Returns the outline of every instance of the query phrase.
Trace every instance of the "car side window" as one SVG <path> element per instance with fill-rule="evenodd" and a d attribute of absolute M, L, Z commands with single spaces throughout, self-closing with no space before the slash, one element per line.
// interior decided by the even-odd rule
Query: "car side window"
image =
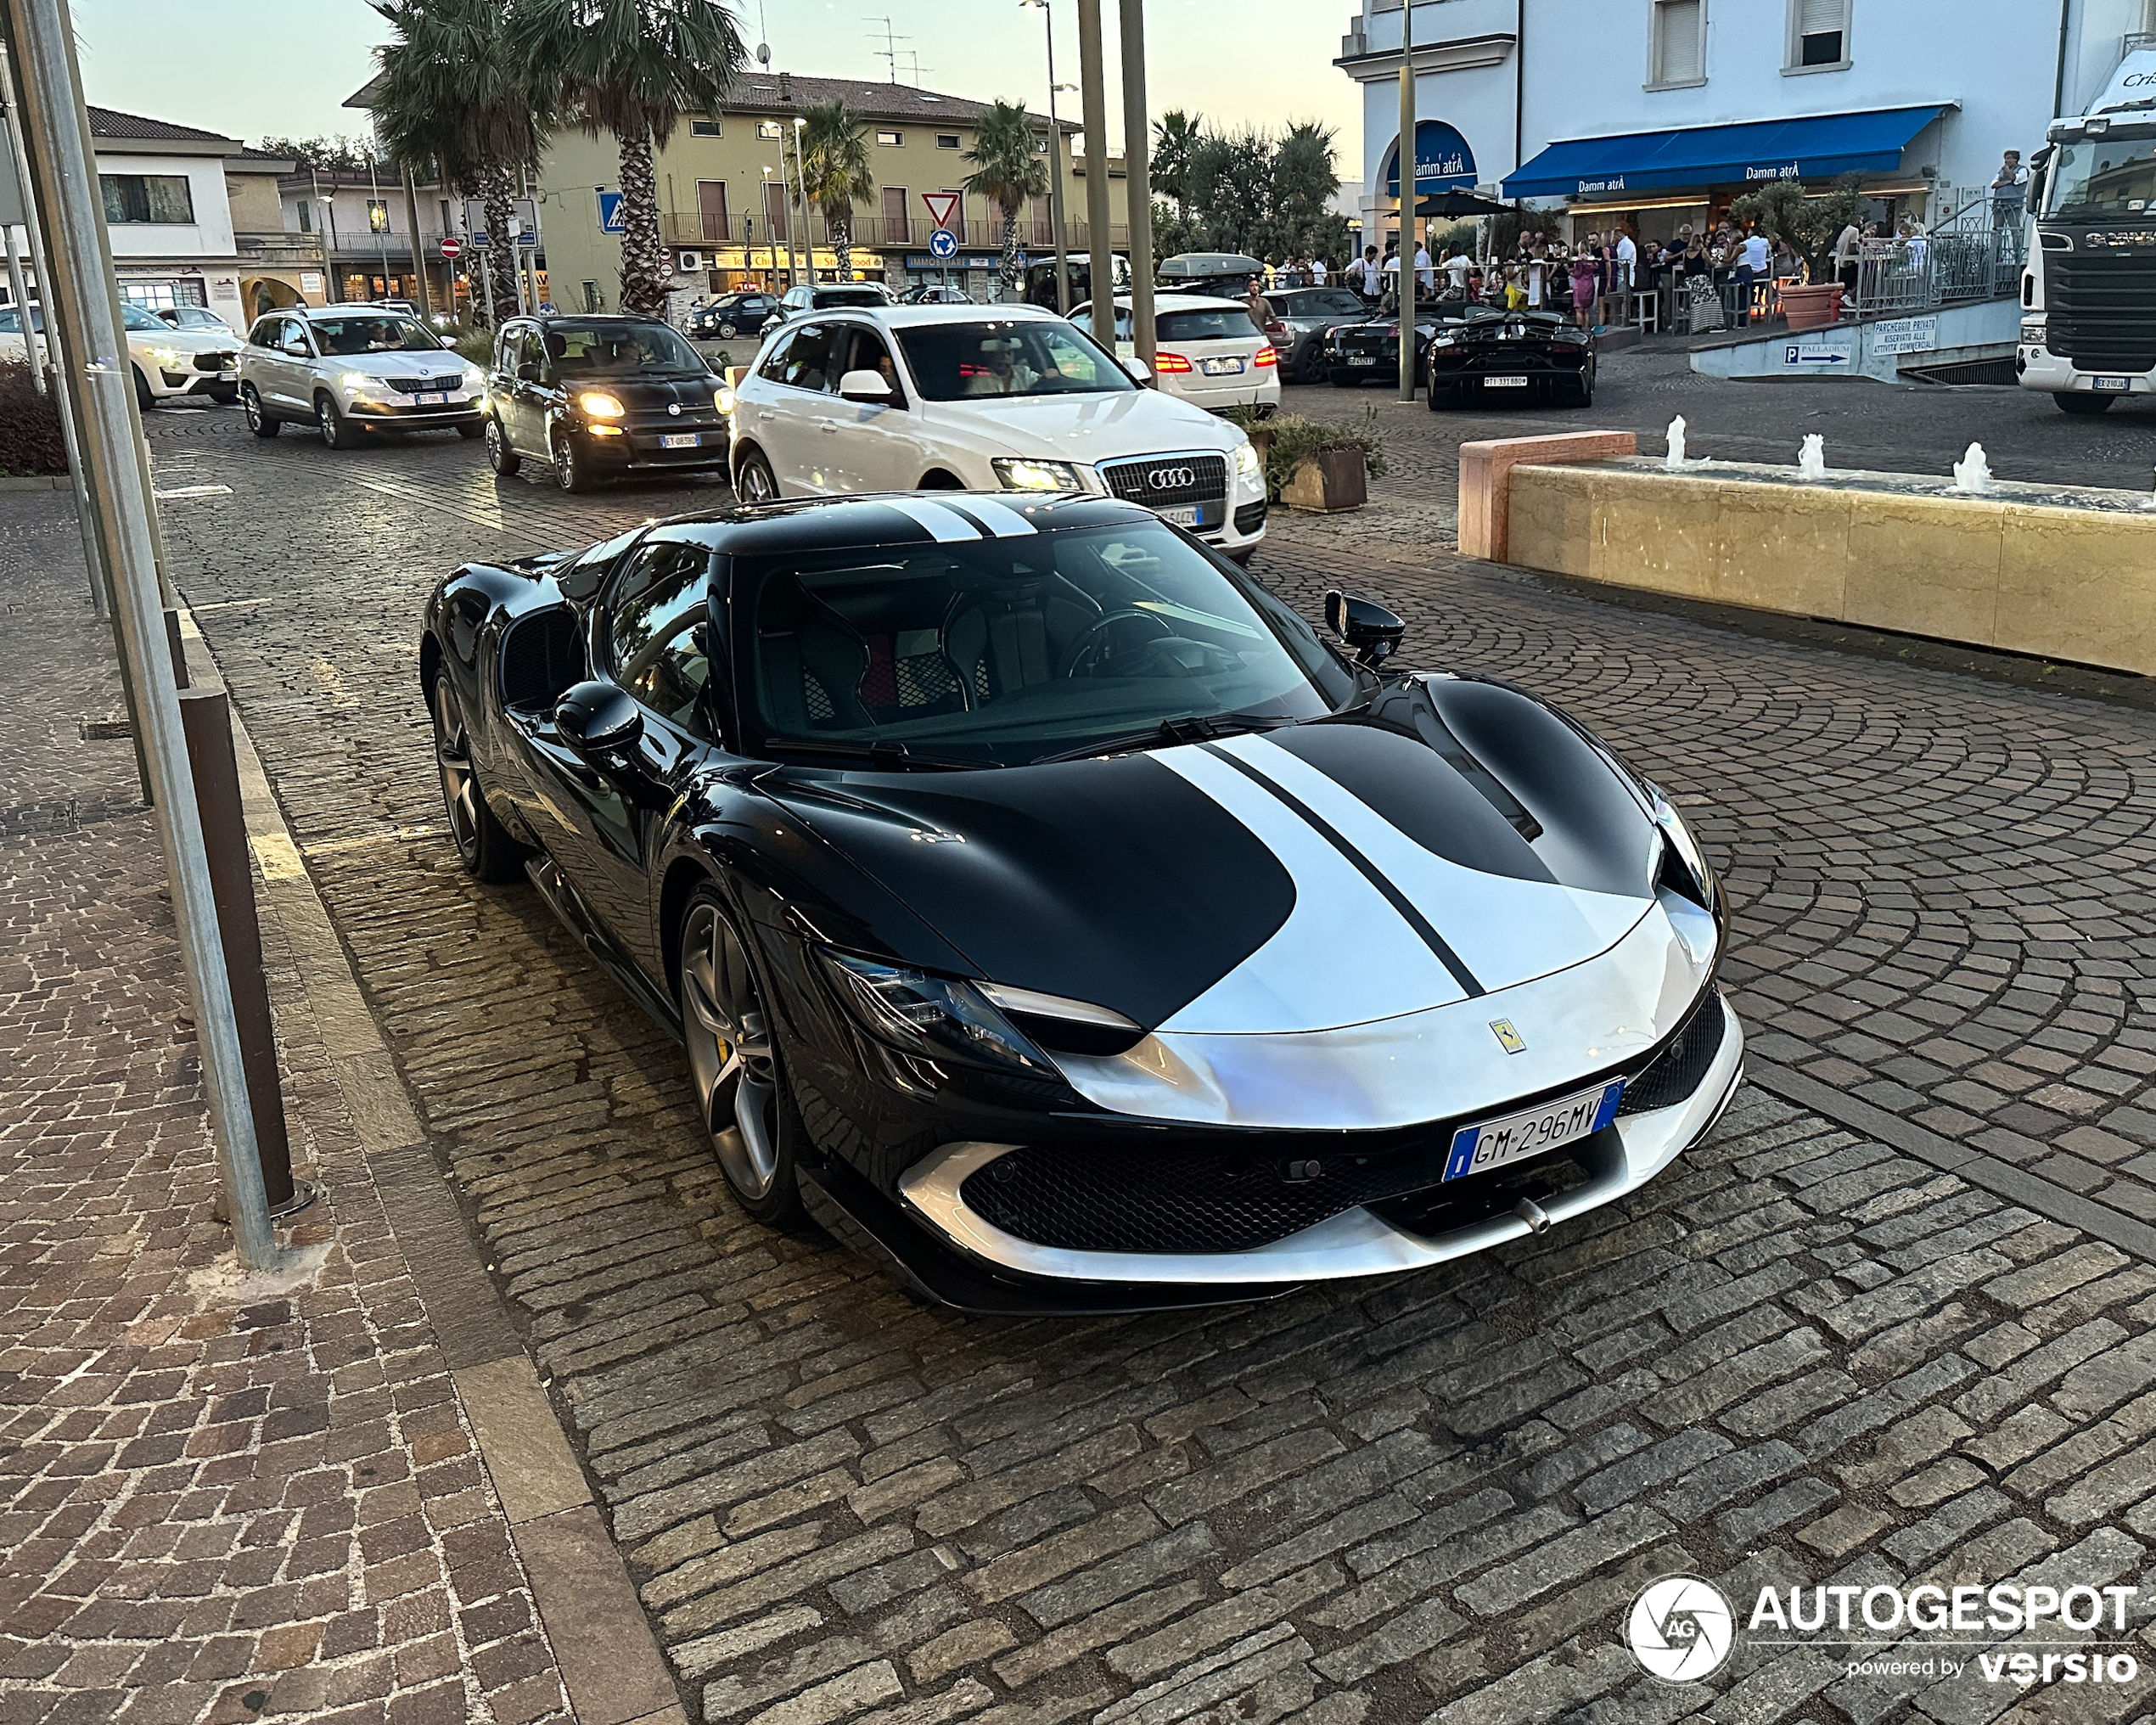
<path fill-rule="evenodd" d="M 525 326 L 512 323 L 503 327 L 497 339 L 496 370 L 513 376 L 523 357 Z"/>
<path fill-rule="evenodd" d="M 881 337 L 873 330 L 861 329 L 839 332 L 842 340 L 851 334 L 851 352 L 837 374 L 841 379 L 849 371 L 865 370 L 878 373 L 891 386 L 894 405 L 904 406 L 904 391 L 890 354 Z"/>
<path fill-rule="evenodd" d="M 789 345 L 777 380 L 792 387 L 815 392 L 829 393 L 836 382 L 831 375 L 834 329 L 828 324 L 811 323 L 798 329 Z"/>
<path fill-rule="evenodd" d="M 283 320 L 279 345 L 283 351 L 294 357 L 312 358 L 313 355 L 305 327 L 300 320 L 289 317 Z"/>
<path fill-rule="evenodd" d="M 698 719 L 698 705 L 710 674 L 708 643 L 710 550 L 700 543 L 667 541 L 646 545 L 632 554 L 616 578 L 608 602 L 607 635 L 615 678 L 646 707 L 695 734 L 709 733 Z"/>
<path fill-rule="evenodd" d="M 757 376 L 775 382 L 783 381 L 784 370 L 797 331 L 780 334 L 771 354 L 758 369 Z"/>
<path fill-rule="evenodd" d="M 278 339 L 278 327 L 283 320 L 273 316 L 267 316 L 258 319 L 250 330 L 245 339 L 249 345 L 267 347 L 275 346 Z"/>

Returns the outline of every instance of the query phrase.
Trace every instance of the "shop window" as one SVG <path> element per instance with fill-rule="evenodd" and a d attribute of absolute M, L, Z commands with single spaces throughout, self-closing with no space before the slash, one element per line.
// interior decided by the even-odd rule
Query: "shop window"
<path fill-rule="evenodd" d="M 1850 64 L 1848 50 L 1850 0 L 1790 0 L 1789 48 L 1784 70 L 1797 71 L 1842 69 Z"/>
<path fill-rule="evenodd" d="M 1703 0 L 1653 0 L 1651 55 L 1649 87 L 1656 88 L 1695 85 L 1705 81 L 1704 40 L 1704 8 Z"/>
<path fill-rule="evenodd" d="M 98 176 L 107 223 L 192 224 L 194 219 L 189 181 L 185 176 L 120 174 Z"/>

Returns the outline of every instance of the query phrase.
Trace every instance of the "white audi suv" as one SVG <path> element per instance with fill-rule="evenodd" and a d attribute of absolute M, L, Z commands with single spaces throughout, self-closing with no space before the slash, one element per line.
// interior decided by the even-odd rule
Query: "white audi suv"
<path fill-rule="evenodd" d="M 924 490 L 1094 492 L 1138 502 L 1242 561 L 1264 537 L 1266 502 L 1262 464 L 1242 429 L 1187 402 L 1139 384 L 1145 368 L 1137 361 L 1119 362 L 1072 323 L 1038 307 L 919 305 L 839 310 L 800 316 L 773 332 L 730 388 L 731 463 L 737 493 L 744 501 Z"/>

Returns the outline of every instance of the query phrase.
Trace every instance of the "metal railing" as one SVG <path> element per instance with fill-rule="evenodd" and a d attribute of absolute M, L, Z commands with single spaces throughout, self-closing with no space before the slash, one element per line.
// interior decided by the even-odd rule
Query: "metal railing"
<path fill-rule="evenodd" d="M 1895 314 L 2007 296 L 2014 292 L 2025 258 L 2024 228 L 2018 222 L 1990 227 L 1970 223 L 1903 239 L 1869 239 L 1861 242 L 1853 313 L 1860 317 Z"/>
<path fill-rule="evenodd" d="M 757 216 L 730 216 L 722 222 L 695 211 L 661 212 L 662 240 L 671 247 L 687 249 L 747 246 L 759 251 L 775 244 L 783 254 L 788 242 L 789 223 Z M 879 251 L 926 250 L 937 225 L 924 215 L 897 217 L 873 211 L 857 211 L 853 218 L 851 244 L 856 249 Z M 972 251 L 1000 249 L 1002 231 L 1000 216 L 991 213 L 985 220 L 972 212 L 952 229 L 961 245 Z M 1020 243 L 1030 254 L 1052 253 L 1056 240 L 1052 222 L 1028 218 L 1019 223 Z M 1081 221 L 1066 223 L 1069 250 L 1081 253 L 1090 247 L 1090 225 Z M 807 228 L 815 245 L 822 250 L 832 244 L 827 223 L 812 212 Z M 1128 225 L 1118 222 L 1109 227 L 1109 244 L 1114 249 L 1128 248 Z M 365 248 L 340 245 L 340 250 Z"/>

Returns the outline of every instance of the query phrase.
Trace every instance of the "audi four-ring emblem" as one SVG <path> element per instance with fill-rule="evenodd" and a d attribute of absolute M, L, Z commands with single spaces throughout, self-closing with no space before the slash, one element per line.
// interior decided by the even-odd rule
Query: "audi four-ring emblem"
<path fill-rule="evenodd" d="M 1187 466 L 1153 469 L 1146 474 L 1146 482 L 1148 488 L 1154 491 L 1187 488 L 1196 484 L 1196 475 L 1192 469 Z"/>

